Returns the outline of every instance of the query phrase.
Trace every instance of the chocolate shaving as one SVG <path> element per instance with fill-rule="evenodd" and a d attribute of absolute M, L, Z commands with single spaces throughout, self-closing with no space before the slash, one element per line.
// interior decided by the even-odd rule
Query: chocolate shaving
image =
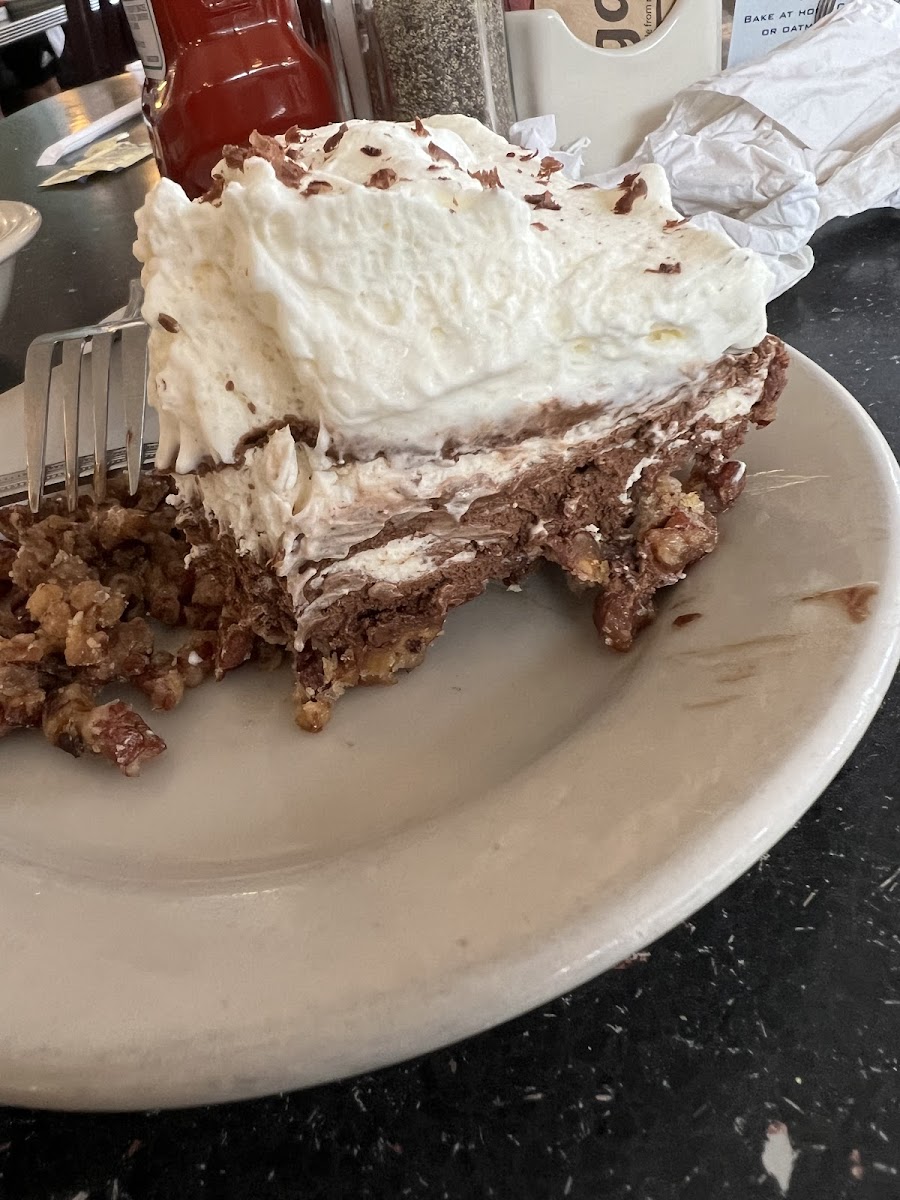
<path fill-rule="evenodd" d="M 677 262 L 671 263 L 661 262 L 657 268 L 646 268 L 644 273 L 650 273 L 668 275 L 677 274 L 681 274 L 681 263 Z"/>
<path fill-rule="evenodd" d="M 291 159 L 286 157 L 273 163 L 273 168 L 279 181 L 287 187 L 298 188 L 302 179 L 307 173 L 306 168 Z"/>
<path fill-rule="evenodd" d="M 380 190 L 387 190 L 396 182 L 397 176 L 395 171 L 390 168 L 382 168 L 372 174 L 366 183 L 366 187 L 374 188 Z"/>
<path fill-rule="evenodd" d="M 302 192 L 304 196 L 314 195 L 323 192 L 329 192 L 333 190 L 333 185 L 326 180 L 313 179 Z"/>
<path fill-rule="evenodd" d="M 286 131 L 284 135 L 285 142 L 289 144 L 299 143 L 304 140 L 304 138 L 299 126 L 295 124 Z"/>
<path fill-rule="evenodd" d="M 381 156 L 383 152 L 381 148 L 376 147 L 369 145 L 361 147 L 361 153 L 371 157 Z"/>
<path fill-rule="evenodd" d="M 225 160 L 230 166 L 243 168 L 243 163 L 247 157 L 252 155 L 263 158 L 270 163 L 278 180 L 287 187 L 298 188 L 303 177 L 307 173 L 305 167 L 295 161 L 294 152 L 284 148 L 276 138 L 253 131 L 249 137 L 250 149 L 235 147 L 225 147 Z M 229 157 L 229 151 L 235 152 Z"/>
<path fill-rule="evenodd" d="M 226 144 L 223 148 L 223 157 L 225 162 L 228 167 L 234 170 L 243 170 L 246 159 L 251 156 L 251 150 L 247 147 L 243 147 L 231 144 Z"/>
<path fill-rule="evenodd" d="M 506 155 L 507 158 L 515 158 L 516 156 L 516 152 L 514 151 L 509 151 Z"/>
<path fill-rule="evenodd" d="M 249 144 L 251 149 L 257 156 L 262 157 L 271 162 L 284 156 L 284 150 L 276 138 L 262 133 L 255 129 L 249 136 Z"/>
<path fill-rule="evenodd" d="M 681 227 L 687 223 L 690 219 L 690 217 L 684 217 L 680 219 L 670 219 L 665 221 L 663 228 L 663 232 L 668 232 Z"/>
<path fill-rule="evenodd" d="M 504 185 L 500 179 L 497 168 L 494 167 L 489 170 L 477 170 L 473 172 L 468 172 L 469 175 L 480 182 L 483 188 L 488 189 L 498 188 L 503 189 Z"/>
<path fill-rule="evenodd" d="M 596 184 L 587 182 L 582 182 L 572 186 L 571 190 L 575 190 L 594 189 L 598 187 Z"/>
<path fill-rule="evenodd" d="M 231 392 L 235 391 L 235 384 L 231 379 L 227 379 L 225 383 L 225 387 L 226 391 Z"/>
<path fill-rule="evenodd" d="M 527 203 L 533 206 L 537 209 L 541 209 L 549 211 L 559 211 L 561 207 L 553 198 L 548 190 L 540 194 L 531 195 L 527 195 L 523 198 Z"/>
<path fill-rule="evenodd" d="M 248 401 L 247 404 L 248 409 L 254 416 L 257 412 L 257 407 L 252 401 Z"/>
<path fill-rule="evenodd" d="M 541 161 L 538 173 L 536 177 L 538 182 L 547 182 L 554 173 L 563 169 L 563 163 L 551 156 L 544 156 Z"/>
<path fill-rule="evenodd" d="M 168 332 L 175 334 L 180 331 L 181 327 L 178 321 L 173 317 L 166 313 L 160 312 L 158 315 L 158 323 L 160 327 Z"/>
<path fill-rule="evenodd" d="M 428 137 L 429 134 L 427 129 L 419 118 L 420 117 L 414 117 L 413 132 L 420 137 Z"/>
<path fill-rule="evenodd" d="M 626 215 L 630 213 L 636 200 L 647 195 L 647 185 L 644 179 L 637 173 L 626 175 L 619 187 L 624 190 L 624 194 L 617 201 L 612 212 L 617 215 Z"/>
<path fill-rule="evenodd" d="M 225 180 L 223 175 L 214 172 L 212 179 L 212 183 L 210 187 L 199 199 L 199 203 L 211 203 L 218 205 L 225 186 Z"/>
<path fill-rule="evenodd" d="M 524 155 L 520 157 L 520 162 L 527 162 L 532 160 L 536 157 L 539 151 L 535 150 L 530 153 Z"/>
<path fill-rule="evenodd" d="M 446 161 L 452 164 L 454 167 L 459 168 L 459 163 L 452 155 L 431 140 L 426 148 L 431 158 L 437 161 Z"/>
<path fill-rule="evenodd" d="M 348 130 L 348 124 L 342 123 L 336 132 L 325 141 L 323 145 L 323 149 L 324 153 L 328 154 L 335 150 Z"/>
<path fill-rule="evenodd" d="M 533 222 L 531 227 L 536 229 L 540 231 L 548 231 L 548 227 L 540 222 Z"/>

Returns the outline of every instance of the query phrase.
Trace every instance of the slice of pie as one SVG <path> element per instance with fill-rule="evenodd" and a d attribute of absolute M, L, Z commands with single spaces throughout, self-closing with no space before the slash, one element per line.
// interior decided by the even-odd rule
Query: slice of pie
<path fill-rule="evenodd" d="M 322 729 L 337 698 L 351 685 L 386 682 L 420 662 L 451 609 L 479 595 L 491 580 L 511 586 L 543 559 L 596 590 L 593 619 L 607 645 L 623 651 L 653 614 L 653 595 L 716 545 L 716 518 L 741 492 L 744 466 L 732 458 L 750 425 L 771 422 L 787 364 L 783 344 L 765 332 L 766 268 L 754 254 L 678 218 L 662 170 L 649 166 L 610 192 L 564 178 L 557 160 L 526 153 L 466 117 L 445 116 L 408 124 L 357 121 L 226 148 L 208 195 L 192 204 L 175 184 L 163 179 L 138 214 L 137 255 L 142 262 L 151 357 L 150 399 L 160 417 L 159 468 L 172 472 L 194 567 L 234 580 L 222 618 L 220 671 L 249 657 L 256 638 L 291 648 L 295 657 L 297 721 L 304 729 Z"/>

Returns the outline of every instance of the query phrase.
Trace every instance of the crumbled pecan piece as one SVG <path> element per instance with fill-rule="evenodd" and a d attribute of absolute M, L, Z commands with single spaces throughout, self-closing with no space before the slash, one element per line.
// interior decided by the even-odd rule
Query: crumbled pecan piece
<path fill-rule="evenodd" d="M 39 673 L 34 666 L 9 664 L 0 666 L 0 738 L 15 728 L 39 725 L 46 700 L 46 692 L 41 684 Z"/>
<path fill-rule="evenodd" d="M 224 626 L 221 631 L 215 666 L 216 677 L 221 679 L 226 672 L 234 669 L 251 658 L 255 641 L 253 631 L 240 620 Z"/>
<path fill-rule="evenodd" d="M 687 567 L 712 550 L 715 546 L 717 537 L 714 519 L 709 515 L 677 510 L 662 527 L 648 531 L 645 539 L 648 549 L 658 564 L 677 577 L 681 575 Z"/>
<path fill-rule="evenodd" d="M 689 486 L 700 492 L 708 509 L 717 514 L 726 510 L 734 504 L 744 489 L 746 478 L 746 465 L 738 460 L 731 460 L 723 463 L 715 469 L 708 471 L 699 479 L 691 479 Z"/>
<path fill-rule="evenodd" d="M 307 732 L 321 732 L 329 722 L 332 714 L 332 706 L 327 700 L 310 700 L 305 697 L 303 688 L 298 685 L 295 689 L 294 695 L 295 707 L 295 721 L 299 728 Z"/>
<path fill-rule="evenodd" d="M 654 612 L 652 599 L 637 588 L 621 586 L 617 583 L 600 593 L 595 601 L 593 619 L 598 632 L 609 647 L 620 652 L 626 652 L 630 648 L 638 632 L 653 620 Z"/>
<path fill-rule="evenodd" d="M 137 776 L 143 763 L 157 756 L 165 750 L 165 743 L 130 706 L 119 700 L 97 706 L 95 694 L 81 683 L 75 683 L 62 688 L 47 703 L 43 717 L 43 731 L 50 742 L 76 757 L 88 752 L 105 757 L 127 776 Z"/>

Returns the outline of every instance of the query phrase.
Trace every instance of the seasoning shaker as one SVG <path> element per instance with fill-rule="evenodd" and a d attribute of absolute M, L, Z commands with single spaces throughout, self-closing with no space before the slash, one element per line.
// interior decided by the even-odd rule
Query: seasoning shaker
<path fill-rule="evenodd" d="M 326 0 L 331 12 L 354 115 L 369 118 L 404 121 L 439 113 L 459 113 L 476 118 L 505 137 L 515 118 L 502 0 Z"/>

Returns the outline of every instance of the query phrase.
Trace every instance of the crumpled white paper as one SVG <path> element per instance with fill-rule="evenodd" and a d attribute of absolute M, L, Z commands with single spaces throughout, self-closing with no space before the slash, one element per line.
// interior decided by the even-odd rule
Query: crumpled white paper
<path fill-rule="evenodd" d="M 556 119 L 551 114 L 517 121 L 510 129 L 510 140 L 524 149 L 534 151 L 543 156 L 551 154 L 562 163 L 565 174 L 572 179 L 580 179 L 583 166 L 583 151 L 590 143 L 590 139 L 585 137 L 565 147 L 555 147 L 557 134 Z"/>
<path fill-rule="evenodd" d="M 772 300 L 810 272 L 814 259 L 808 243 L 814 231 L 830 219 L 880 207 L 900 207 L 900 4 L 893 0 L 852 0 L 843 8 L 764 57 L 692 85 L 677 95 L 664 124 L 646 137 L 631 162 L 588 179 L 612 187 L 627 173 L 651 161 L 662 165 L 670 179 L 674 205 L 698 227 L 722 231 L 741 246 L 753 248 L 764 256 L 773 274 Z M 544 151 L 554 134 L 544 117 L 515 126 L 524 145 Z"/>

